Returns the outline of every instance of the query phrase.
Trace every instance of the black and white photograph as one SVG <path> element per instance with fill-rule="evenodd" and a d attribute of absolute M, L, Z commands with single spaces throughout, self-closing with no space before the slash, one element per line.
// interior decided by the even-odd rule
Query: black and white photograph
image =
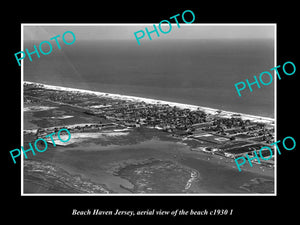
<path fill-rule="evenodd" d="M 276 195 L 276 153 L 271 145 L 275 140 L 275 84 L 266 75 L 256 82 L 254 75 L 258 78 L 260 73 L 275 68 L 276 24 L 181 24 L 179 28 L 176 23 L 160 25 L 163 31 L 172 29 L 167 35 L 152 24 L 45 24 L 22 24 L 23 52 L 19 56 L 23 69 L 23 147 L 26 152 L 22 158 L 22 195 L 29 195 L 173 195 Z M 146 35 L 138 40 L 139 33 Z M 265 146 L 270 147 L 259 151 Z"/>
<path fill-rule="evenodd" d="M 2 34 L 3 41 L 2 62 L 3 67 L 1 108 L 2 116 L 2 159 L 3 215 L 3 220 L 13 222 L 22 217 L 22 223 L 139 224 L 228 224 L 234 222 L 273 223 L 284 217 L 294 221 L 298 214 L 296 205 L 298 192 L 297 179 L 299 153 L 297 149 L 298 120 L 297 91 L 297 7 L 289 2 L 266 4 L 259 2 L 198 2 L 194 5 L 184 6 L 183 2 L 165 4 L 150 2 L 140 2 L 133 4 L 126 2 L 99 3 L 83 2 L 38 3 L 9 3 L 2 14 L 3 29 Z"/>

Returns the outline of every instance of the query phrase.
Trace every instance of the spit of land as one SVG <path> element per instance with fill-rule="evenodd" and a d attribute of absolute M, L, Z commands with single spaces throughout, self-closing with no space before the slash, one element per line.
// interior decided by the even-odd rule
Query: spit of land
<path fill-rule="evenodd" d="M 96 193 L 100 194 L 115 193 L 194 193 L 274 193 L 274 159 L 250 167 L 245 164 L 242 173 L 237 170 L 234 159 L 274 142 L 274 119 L 242 114 L 203 107 L 143 98 L 96 92 L 41 84 L 30 82 L 24 82 L 24 103 L 23 108 L 24 118 L 23 122 L 24 148 L 32 141 L 63 128 L 67 128 L 72 133 L 72 140 L 54 148 L 49 140 L 48 150 L 42 154 L 24 160 L 24 193 Z"/>

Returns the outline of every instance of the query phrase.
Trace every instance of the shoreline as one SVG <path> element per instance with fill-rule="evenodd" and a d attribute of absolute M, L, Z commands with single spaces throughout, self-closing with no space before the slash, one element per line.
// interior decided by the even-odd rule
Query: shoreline
<path fill-rule="evenodd" d="M 101 97 L 105 97 L 115 99 L 131 101 L 136 102 L 144 102 L 148 104 L 164 104 L 168 105 L 172 107 L 177 107 L 181 109 L 189 109 L 193 111 L 198 110 L 202 111 L 208 114 L 214 115 L 218 115 L 220 117 L 230 117 L 238 115 L 241 119 L 245 120 L 249 120 L 253 122 L 258 122 L 265 123 L 271 125 L 275 125 L 275 120 L 274 118 L 258 116 L 247 114 L 217 109 L 206 107 L 187 104 L 181 103 L 171 102 L 162 100 L 146 98 L 133 96 L 124 95 L 107 93 L 103 92 L 93 91 L 81 89 L 57 86 L 34 82 L 27 81 L 23 81 L 23 84 L 31 84 L 43 87 L 43 88 L 48 89 L 60 91 L 77 92 L 85 94 L 93 94 Z"/>

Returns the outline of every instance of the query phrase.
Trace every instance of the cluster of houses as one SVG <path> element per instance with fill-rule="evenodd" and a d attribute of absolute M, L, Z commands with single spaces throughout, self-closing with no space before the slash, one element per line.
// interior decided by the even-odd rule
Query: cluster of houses
<path fill-rule="evenodd" d="M 101 109 L 95 110 L 97 115 L 111 119 L 117 123 L 127 127 L 142 127 L 140 126 L 155 128 L 183 138 L 188 138 L 199 141 L 199 143 L 205 142 L 209 144 L 208 146 L 199 145 L 198 149 L 212 153 L 218 153 L 228 157 L 234 158 L 238 156 L 254 150 L 258 150 L 260 146 L 265 145 L 274 141 L 274 126 L 270 124 L 259 123 L 248 120 L 242 120 L 238 115 L 231 118 L 224 118 L 217 115 L 211 115 L 199 110 L 182 109 L 177 107 L 172 107 L 168 105 L 158 104 L 147 104 L 142 102 L 138 103 L 125 101 L 123 105 L 120 101 L 117 105 L 111 104 L 110 107 L 102 107 Z M 230 148 L 225 151 L 222 147 L 227 144 L 232 142 L 237 143 L 241 140 L 245 141 L 238 146 Z M 198 132 L 210 134 L 207 136 L 203 135 L 203 137 L 199 138 Z M 240 147 L 241 150 L 236 152 L 235 149 Z M 209 138 L 208 136 L 213 136 L 213 138 Z"/>
<path fill-rule="evenodd" d="M 96 115 L 107 118 L 118 123 L 128 127 L 139 127 L 141 126 L 152 127 L 169 132 L 184 135 L 192 134 L 196 130 L 200 129 L 207 132 L 211 132 L 228 137 L 234 137 L 242 134 L 246 137 L 258 137 L 265 136 L 267 142 L 272 140 L 274 132 L 274 128 L 272 125 L 268 125 L 261 123 L 255 123 L 248 120 L 243 120 L 237 116 L 230 118 L 223 118 L 219 116 L 211 115 L 199 110 L 193 111 L 189 109 L 182 109 L 163 104 L 148 104 L 141 102 L 138 103 L 125 101 L 124 104 L 120 104 L 120 102 L 116 105 L 112 104 L 108 107 L 103 107 L 95 109 L 89 110 L 90 114 Z"/>
<path fill-rule="evenodd" d="M 180 133 L 188 132 L 192 130 L 192 125 L 194 124 L 206 122 L 208 118 L 206 114 L 201 111 L 192 111 L 188 109 L 181 109 L 177 107 L 172 107 L 168 105 L 160 104 L 152 105 L 154 104 L 138 103 L 130 103 L 126 102 L 125 104 L 119 104 L 115 106 L 112 103 L 111 107 L 106 107 L 95 109 L 90 110 L 90 114 L 96 115 L 107 118 L 129 127 L 138 127 L 143 126 L 152 127 L 166 131 L 171 132 L 182 132 Z"/>

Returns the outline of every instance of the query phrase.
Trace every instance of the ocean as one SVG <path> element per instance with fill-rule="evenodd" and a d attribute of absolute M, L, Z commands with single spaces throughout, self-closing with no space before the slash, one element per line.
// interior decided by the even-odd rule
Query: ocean
<path fill-rule="evenodd" d="M 127 40 L 76 41 L 73 45 L 62 45 L 62 49 L 58 50 L 55 45 L 50 55 L 42 55 L 38 59 L 36 55 L 32 55 L 33 61 L 24 60 L 24 80 L 41 83 L 111 93 L 129 95 L 202 106 L 237 112 L 269 117 L 274 117 L 274 83 L 268 86 L 262 86 L 259 90 L 255 85 L 252 93 L 247 89 L 241 92 L 243 97 L 239 97 L 233 84 L 248 79 L 254 81 L 253 75 L 258 76 L 262 72 L 274 67 L 274 40 L 268 39 L 218 39 L 210 40 L 202 39 L 200 40 L 158 40 L 146 41 L 139 46 L 136 42 Z M 33 43 L 38 47 L 39 41 L 25 43 L 24 47 L 32 50 Z"/>

